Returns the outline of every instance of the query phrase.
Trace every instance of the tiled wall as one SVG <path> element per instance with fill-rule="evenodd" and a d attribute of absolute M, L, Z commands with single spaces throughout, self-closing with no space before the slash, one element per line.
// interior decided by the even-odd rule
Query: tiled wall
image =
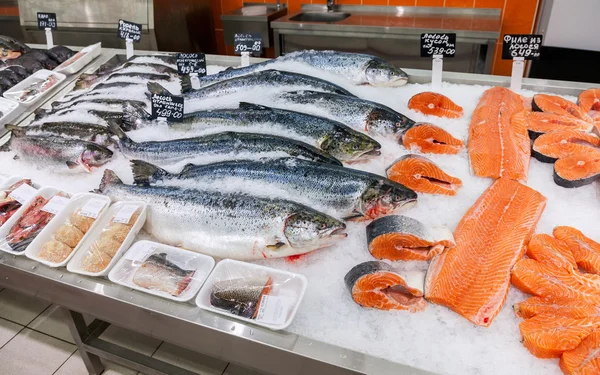
<path fill-rule="evenodd" d="M 336 0 L 336 4 L 375 5 L 408 6 L 429 6 L 479 8 L 502 8 L 502 28 L 501 35 L 509 33 L 516 34 L 527 34 L 533 32 L 539 0 Z M 223 33 L 220 15 L 242 6 L 244 0 L 212 0 L 212 6 L 219 54 L 232 54 L 233 46 L 225 46 L 223 39 Z M 492 71 L 495 75 L 510 75 L 511 69 L 511 61 L 501 60 L 501 44 L 497 43 Z M 299 11 L 302 3 L 325 4 L 327 0 L 281 0 L 282 3 L 288 3 L 289 13 Z M 275 3 L 277 0 L 246 0 L 250 2 L 258 2 Z M 268 57 L 272 57 L 272 49 L 265 52 Z"/>

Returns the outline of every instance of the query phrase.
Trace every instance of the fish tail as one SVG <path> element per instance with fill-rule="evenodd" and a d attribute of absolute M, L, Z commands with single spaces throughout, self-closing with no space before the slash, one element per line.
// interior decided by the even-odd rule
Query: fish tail
<path fill-rule="evenodd" d="M 121 179 L 117 176 L 115 172 L 109 169 L 106 169 L 101 180 L 98 191 L 102 193 L 104 193 L 107 188 L 111 185 L 119 184 L 123 184 L 122 183 Z"/>
<path fill-rule="evenodd" d="M 130 102 L 126 102 L 123 106 L 123 111 L 121 127 L 124 129 L 131 130 L 137 129 L 137 120 L 151 120 L 151 114 L 146 111 L 143 107 L 138 104 Z"/>
<path fill-rule="evenodd" d="M 181 92 L 184 93 L 189 92 L 193 90 L 190 76 L 188 75 L 182 75 L 180 78 L 181 88 Z"/>
<path fill-rule="evenodd" d="M 134 179 L 134 183 L 137 185 L 147 185 L 155 182 L 159 180 L 163 180 L 165 177 L 170 176 L 170 173 L 165 170 L 154 165 L 140 160 L 131 160 L 131 166 Z"/>
<path fill-rule="evenodd" d="M 160 84 L 156 82 L 149 82 L 148 81 L 147 86 L 148 91 L 152 94 L 161 95 L 167 95 L 172 96 L 173 94 Z"/>

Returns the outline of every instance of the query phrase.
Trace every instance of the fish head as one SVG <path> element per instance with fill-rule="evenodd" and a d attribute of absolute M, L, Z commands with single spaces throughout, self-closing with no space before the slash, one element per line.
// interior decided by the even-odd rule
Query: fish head
<path fill-rule="evenodd" d="M 401 185 L 390 180 L 383 179 L 374 182 L 369 186 L 365 190 L 361 196 L 358 210 L 364 219 L 374 219 L 392 213 L 399 211 L 400 209 L 412 207 L 417 202 L 417 194 L 413 191 Z"/>
<path fill-rule="evenodd" d="M 89 173 L 94 168 L 100 167 L 105 164 L 111 159 L 113 155 L 112 151 L 102 146 L 91 143 L 86 145 L 86 146 L 79 158 L 77 163 L 85 168 Z"/>
<path fill-rule="evenodd" d="M 328 134 L 320 144 L 320 149 L 337 159 L 341 161 L 350 162 L 361 160 L 367 160 L 380 155 L 381 145 L 375 140 L 364 134 L 357 132 L 340 131 Z"/>
<path fill-rule="evenodd" d="M 365 122 L 365 131 L 371 134 L 377 134 L 385 136 L 391 135 L 400 140 L 403 133 L 415 124 L 414 121 L 403 115 L 394 111 L 381 108 L 374 108 L 368 115 Z"/>
<path fill-rule="evenodd" d="M 22 53 L 19 51 L 8 48 L 3 47 L 1 48 L 0 49 L 0 60 L 3 61 L 13 59 L 19 57 Z"/>
<path fill-rule="evenodd" d="M 408 80 L 408 75 L 402 70 L 380 59 L 372 59 L 367 65 L 365 72 L 366 80 L 371 86 L 380 87 L 397 87 L 405 85 Z"/>
<path fill-rule="evenodd" d="M 348 237 L 344 230 L 347 226 L 341 221 L 313 210 L 306 210 L 306 211 L 295 213 L 291 215 L 286 219 L 283 232 L 291 247 L 298 249 L 304 248 L 315 249 L 327 246 L 342 238 Z"/>

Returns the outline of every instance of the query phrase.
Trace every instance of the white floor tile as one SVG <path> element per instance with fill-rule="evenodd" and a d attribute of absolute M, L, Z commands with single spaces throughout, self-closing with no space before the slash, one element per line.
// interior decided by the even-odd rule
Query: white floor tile
<path fill-rule="evenodd" d="M 35 331 L 26 328 L 15 337 L 0 350 L 0 375 L 51 375 L 64 363 L 75 350 L 75 346 L 70 344 Z"/>
<path fill-rule="evenodd" d="M 223 375 L 265 375 L 264 373 L 236 365 L 232 364 L 230 364 L 227 368 Z"/>
<path fill-rule="evenodd" d="M 88 372 L 84 364 L 78 351 L 68 359 L 66 363 L 64 363 L 54 375 L 88 375 Z M 105 367 L 105 371 L 101 375 L 136 375 L 136 371 L 108 361 L 103 361 Z"/>
<path fill-rule="evenodd" d="M 0 318 L 0 348 L 1 348 L 22 330 L 24 327 L 15 323 L 5 320 Z"/>
<path fill-rule="evenodd" d="M 100 337 L 100 338 L 112 343 L 113 343 L 149 356 L 153 354 L 162 341 L 145 335 L 140 334 L 130 330 L 113 325 L 111 325 Z"/>
<path fill-rule="evenodd" d="M 0 317 L 26 326 L 51 304 L 42 300 L 19 293 L 9 289 L 0 290 Z"/>
<path fill-rule="evenodd" d="M 54 305 L 47 309 L 28 325 L 28 327 L 56 338 L 64 340 L 74 344 L 71 334 L 65 322 L 64 314 L 59 307 Z"/>
<path fill-rule="evenodd" d="M 183 368 L 197 373 L 203 375 L 221 375 L 227 366 L 227 362 L 182 348 L 173 345 L 165 342 L 160 347 L 153 356 L 155 358 Z"/>

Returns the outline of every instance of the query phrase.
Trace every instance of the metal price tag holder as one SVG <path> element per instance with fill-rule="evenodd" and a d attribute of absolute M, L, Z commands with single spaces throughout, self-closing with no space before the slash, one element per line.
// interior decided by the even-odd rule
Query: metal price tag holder
<path fill-rule="evenodd" d="M 512 91 L 517 92 L 521 90 L 524 70 L 525 64 L 525 57 L 514 57 L 513 59 L 512 68 L 510 88 Z"/>
<path fill-rule="evenodd" d="M 443 60 L 443 55 L 432 55 L 432 89 L 437 90 L 441 89 L 442 83 Z"/>

